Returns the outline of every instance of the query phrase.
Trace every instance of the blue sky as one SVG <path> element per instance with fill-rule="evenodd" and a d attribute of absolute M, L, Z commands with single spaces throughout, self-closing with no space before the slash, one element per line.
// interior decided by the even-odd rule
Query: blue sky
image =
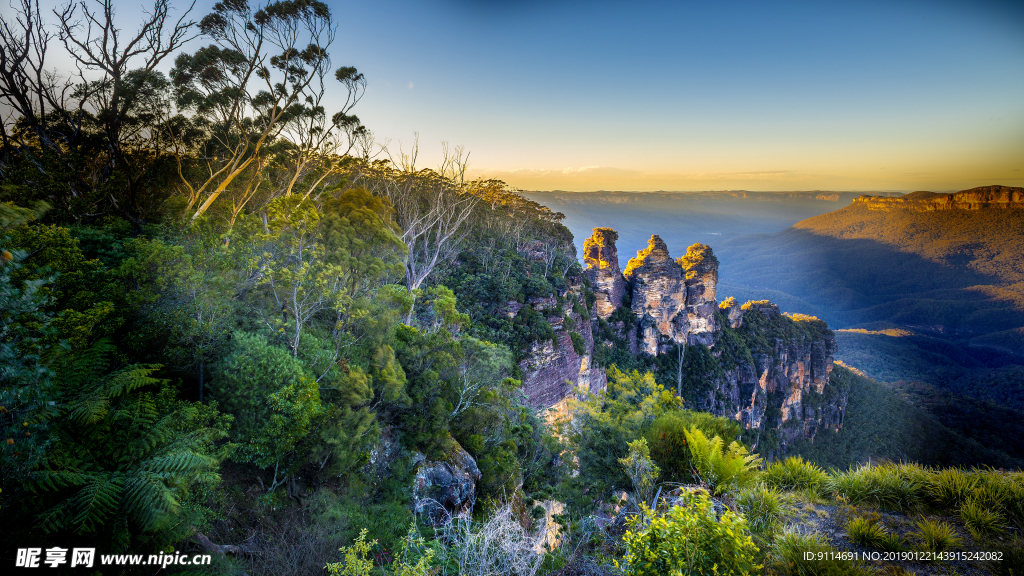
<path fill-rule="evenodd" d="M 952 1 L 760 2 L 730 1 L 674 2 L 391 0 L 358 3 L 329 1 L 340 32 L 331 52 L 336 65 L 354 65 L 368 77 L 368 91 L 355 111 L 380 141 L 407 148 L 419 133 L 421 167 L 437 164 L 443 140 L 469 150 L 472 174 L 499 177 L 522 189 L 605 190 L 820 189 L 873 190 L 950 190 L 995 183 L 1024 186 L 1024 9 L 1012 3 Z M 126 3 L 118 17 L 134 30 L 138 5 Z M 197 2 L 196 19 L 208 12 L 212 1 Z"/>
<path fill-rule="evenodd" d="M 1012 4 L 970 2 L 486 2 L 424 0 L 330 5 L 343 21 L 336 60 L 353 63 L 367 75 L 370 87 L 357 112 L 378 136 L 407 144 L 418 131 L 425 163 L 435 162 L 441 140 L 462 145 L 471 152 L 472 167 L 526 188 L 629 189 L 957 188 L 998 178 L 1009 185 L 1024 181 L 1024 17 Z"/>

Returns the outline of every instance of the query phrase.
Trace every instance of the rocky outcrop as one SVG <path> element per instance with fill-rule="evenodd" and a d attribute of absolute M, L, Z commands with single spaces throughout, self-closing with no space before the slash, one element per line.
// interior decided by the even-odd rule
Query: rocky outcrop
<path fill-rule="evenodd" d="M 596 298 L 594 306 L 594 313 L 602 319 L 606 319 L 618 308 L 622 305 L 622 301 L 625 294 L 625 283 L 619 266 L 617 251 L 615 243 L 618 236 L 615 231 L 609 228 L 594 228 L 591 236 L 584 241 L 583 256 L 585 269 L 584 273 L 590 282 Z"/>
<path fill-rule="evenodd" d="M 894 198 L 864 195 L 854 200 L 854 205 L 861 205 L 873 210 L 886 210 L 896 208 L 904 208 L 921 211 L 954 210 L 977 210 L 991 208 L 1024 208 L 1024 188 L 993 185 L 975 188 L 950 194 L 943 194 L 928 192 L 917 192 Z"/>
<path fill-rule="evenodd" d="M 545 313 L 556 338 L 533 343 L 519 365 L 529 403 L 536 408 L 564 407 L 564 400 L 580 387 L 594 394 L 606 388 L 605 370 L 592 365 L 595 327 L 601 325 L 606 337 L 597 345 L 627 345 L 632 354 L 676 353 L 698 346 L 681 357 L 702 356 L 692 367 L 706 372 L 684 374 L 680 368 L 680 383 L 688 406 L 739 420 L 746 428 L 757 431 L 758 448 L 765 454 L 781 453 L 796 438 L 813 439 L 822 427 L 840 428 L 845 415 L 846 393 L 829 380 L 837 342 L 826 324 L 812 317 L 784 315 L 769 301 L 749 302 L 741 306 L 733 297 L 718 304 L 719 263 L 710 247 L 700 243 L 690 246 L 685 255 L 673 260 L 664 241 L 655 234 L 620 275 L 617 263 L 616 232 L 607 228 L 596 228 L 584 246 L 585 271 L 596 297 L 592 319 L 588 317 L 582 287 L 575 286 L 562 298 L 537 299 L 526 304 L 530 309 Z M 604 323 L 627 301 L 636 319 L 635 331 L 619 318 L 605 327 Z M 502 312 L 514 317 L 522 308 L 510 305 Z M 551 312 L 571 308 L 563 317 Z M 572 333 L 578 334 L 574 346 Z"/>
<path fill-rule="evenodd" d="M 646 249 L 640 251 L 628 262 L 625 274 L 631 294 L 631 307 L 638 320 L 638 337 L 640 351 L 656 356 L 661 350 L 684 341 L 688 325 L 686 306 L 686 292 L 683 267 L 670 257 L 667 246 L 659 236 L 653 234 Z"/>
<path fill-rule="evenodd" d="M 594 343 L 592 326 L 582 293 L 581 287 L 575 287 L 565 295 L 565 307 L 569 309 L 564 316 L 550 315 L 545 319 L 554 331 L 555 339 L 533 342 L 518 365 L 523 375 L 523 388 L 529 404 L 536 408 L 547 408 L 553 406 L 579 388 L 595 393 L 604 389 L 607 381 L 603 368 L 591 365 Z M 549 301 L 532 302 L 531 307 L 540 312 L 550 313 L 556 309 L 556 303 L 553 298 Z M 578 342 L 573 341 L 573 334 L 577 334 Z"/>
<path fill-rule="evenodd" d="M 698 243 L 689 247 L 685 255 L 676 260 L 671 259 L 667 247 L 658 235 L 653 235 L 647 249 L 639 252 L 628 264 L 625 274 L 631 296 L 632 309 L 639 322 L 637 336 L 639 350 L 654 355 L 668 351 L 680 344 L 713 346 L 716 326 L 718 262 L 709 246 Z"/>
<path fill-rule="evenodd" d="M 840 428 L 844 419 L 847 393 L 830 380 L 837 345 L 833 334 L 822 321 L 806 316 L 791 317 L 781 314 L 777 306 L 767 301 L 747 302 L 742 306 L 738 333 L 750 345 L 750 362 L 735 362 L 735 358 L 722 358 L 732 364 L 697 403 L 700 408 L 721 416 L 735 417 L 747 428 L 760 431 L 759 440 L 766 432 L 775 431 L 776 445 L 761 447 L 763 452 L 784 451 L 787 444 L 798 438 L 813 439 L 822 427 Z"/>
<path fill-rule="evenodd" d="M 421 454 L 415 454 L 413 458 L 416 473 L 413 488 L 413 500 L 415 512 L 423 515 L 436 525 L 454 517 L 470 517 L 476 498 L 475 488 L 482 475 L 473 457 L 460 446 L 455 440 L 451 438 L 449 449 L 441 460 L 429 460 Z"/>
<path fill-rule="evenodd" d="M 687 324 L 685 328 L 688 344 L 701 344 L 712 347 L 717 326 L 715 312 L 718 305 L 716 297 L 719 263 L 711 248 L 705 244 L 697 243 L 689 247 L 686 254 L 676 261 L 684 269 L 686 293 L 685 303 Z"/>
<path fill-rule="evenodd" d="M 743 316 L 744 312 L 742 308 L 734 297 L 730 297 L 719 304 L 719 308 L 722 312 L 728 321 L 728 326 L 733 329 L 741 328 L 743 321 Z"/>

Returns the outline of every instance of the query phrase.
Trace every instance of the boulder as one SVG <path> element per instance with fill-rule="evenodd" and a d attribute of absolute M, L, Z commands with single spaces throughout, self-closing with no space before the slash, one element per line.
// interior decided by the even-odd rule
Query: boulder
<path fill-rule="evenodd" d="M 413 490 L 414 511 L 418 514 L 422 514 L 436 525 L 443 523 L 450 518 L 469 517 L 476 499 L 475 486 L 482 476 L 474 458 L 459 445 L 454 439 L 450 439 L 449 447 L 442 458 L 437 460 L 430 460 L 418 453 L 413 456 L 415 475 Z"/>

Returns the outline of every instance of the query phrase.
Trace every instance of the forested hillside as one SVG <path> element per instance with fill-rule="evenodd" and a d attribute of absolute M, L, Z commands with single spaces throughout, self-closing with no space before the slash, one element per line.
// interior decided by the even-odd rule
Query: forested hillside
<path fill-rule="evenodd" d="M 428 170 L 376 143 L 354 112 L 368 82 L 356 68 L 332 64 L 329 50 L 340 25 L 326 4 L 313 0 L 286 0 L 251 6 L 242 0 L 219 3 L 195 24 L 159 0 L 137 28 L 125 31 L 109 1 L 73 4 L 48 25 L 36 3 L 24 0 L 0 28 L 0 99 L 14 111 L 4 119 L 0 172 L 0 563 L 26 569 L 57 560 L 74 548 L 95 548 L 95 574 L 358 575 L 536 574 L 875 573 L 879 567 L 843 557 L 820 566 L 793 562 L 801 551 L 903 549 L 919 543 L 937 552 L 988 549 L 1019 560 L 1024 519 L 1024 480 L 1018 472 L 975 469 L 935 470 L 915 464 L 860 465 L 866 458 L 929 459 L 933 451 L 912 441 L 920 428 L 939 431 L 960 456 L 942 464 L 1018 466 L 1019 446 L 993 451 L 889 397 L 873 409 L 898 423 L 888 445 L 871 444 L 877 429 L 844 430 L 846 402 L 871 405 L 873 382 L 833 363 L 834 335 L 823 320 L 783 313 L 768 301 L 717 300 L 718 262 L 709 246 L 697 243 L 673 260 L 658 237 L 627 267 L 614 305 L 600 313 L 601 279 L 589 260 L 584 271 L 563 217 L 495 180 L 468 180 L 463 150 L 446 147 L 442 165 Z M 86 76 L 49 74 L 59 47 Z M 832 530 L 808 536 L 806 512 L 816 505 Z M 784 456 L 798 448 L 835 471 Z M 108 563 L 105 555 L 141 555 L 139 562 Z M 996 573 L 1015 564 L 992 558 L 983 567 Z M 969 561 L 951 557 L 945 566 L 974 570 Z"/>

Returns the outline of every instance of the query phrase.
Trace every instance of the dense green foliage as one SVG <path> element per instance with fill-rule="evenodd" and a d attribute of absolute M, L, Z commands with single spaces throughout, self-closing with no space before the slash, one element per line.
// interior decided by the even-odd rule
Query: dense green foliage
<path fill-rule="evenodd" d="M 646 514 L 634 517 L 630 524 L 630 530 L 623 538 L 626 550 L 622 564 L 624 572 L 629 575 L 648 576 L 671 574 L 694 576 L 712 573 L 737 576 L 751 573 L 759 568 L 755 563 L 756 546 L 753 544 L 744 518 L 727 509 L 721 516 L 717 515 L 708 496 L 699 492 L 686 495 L 682 504 L 673 507 L 666 513 L 644 522 Z"/>
<path fill-rule="evenodd" d="M 841 385 L 848 387 L 849 393 L 844 426 L 840 431 L 824 430 L 819 433 L 814 442 L 798 441 L 791 445 L 791 451 L 820 466 L 844 468 L 853 463 L 882 458 L 898 461 L 907 460 L 945 466 L 968 466 L 982 464 L 1012 468 L 1021 467 L 1021 460 L 998 448 L 991 448 L 949 427 L 923 409 L 908 402 L 895 389 L 866 377 L 847 367 L 836 365 L 831 378 Z M 998 436 L 1001 446 L 1010 447 L 1016 442 L 1012 436 Z M 987 420 L 973 420 L 972 427 L 984 430 Z"/>

